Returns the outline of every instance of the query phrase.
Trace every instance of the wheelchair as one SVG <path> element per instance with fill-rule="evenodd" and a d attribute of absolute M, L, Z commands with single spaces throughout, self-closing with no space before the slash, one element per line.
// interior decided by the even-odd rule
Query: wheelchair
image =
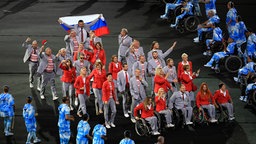
<path fill-rule="evenodd" d="M 203 108 L 203 110 L 200 110 L 196 107 L 194 107 L 193 110 L 193 119 L 194 123 L 199 125 L 206 124 L 208 126 L 210 122 L 210 117 L 207 111 L 207 109 Z M 220 110 L 219 112 L 216 108 L 216 117 L 217 121 L 220 116 Z"/>
<path fill-rule="evenodd" d="M 197 31 L 197 28 L 200 23 L 200 18 L 199 20 L 200 14 L 199 16 L 198 12 L 196 12 L 194 5 L 192 9 L 192 10 L 194 14 L 195 15 L 188 15 L 186 16 L 180 20 L 179 21 L 176 28 L 180 33 L 184 33 L 186 31 L 190 32 L 194 32 Z M 176 20 L 176 16 L 177 16 L 181 14 L 181 10 L 179 14 L 177 11 L 175 18 Z"/>
<path fill-rule="evenodd" d="M 182 111 L 183 110 L 178 109 L 174 107 L 173 106 L 172 113 L 172 119 L 173 123 L 175 126 L 175 128 L 182 127 L 180 128 L 184 128 L 185 123 L 185 119 L 183 114 Z"/>
<path fill-rule="evenodd" d="M 229 115 L 227 109 L 221 105 L 217 103 L 218 107 L 217 109 L 216 107 L 216 118 L 218 121 L 219 122 L 227 122 L 229 117 Z"/>
<path fill-rule="evenodd" d="M 174 23 L 177 16 L 181 14 L 181 11 L 182 5 L 177 6 L 174 10 L 169 10 L 167 16 L 168 17 L 167 21 L 171 23 Z"/>
<path fill-rule="evenodd" d="M 242 68 L 243 64 L 243 63 L 242 59 L 238 56 L 234 55 L 228 55 L 230 56 L 225 56 L 225 57 L 220 59 L 218 64 L 219 66 L 219 67 L 214 69 L 215 71 L 215 73 L 220 73 L 220 66 L 224 66 L 225 69 L 230 73 L 237 73 L 240 68 Z"/>
<path fill-rule="evenodd" d="M 151 126 L 150 125 L 145 119 L 141 118 L 138 119 L 140 120 L 136 120 L 135 126 L 135 130 L 138 135 L 141 136 L 150 136 L 152 132 Z M 165 119 L 164 116 L 161 116 L 161 114 L 157 113 L 159 112 L 154 111 L 154 114 L 157 118 L 157 122 L 159 131 L 164 131 L 161 129 L 162 127 L 165 128 L 161 125 L 164 125 L 164 122 L 161 121 Z M 160 117 L 164 117 L 162 118 Z"/>

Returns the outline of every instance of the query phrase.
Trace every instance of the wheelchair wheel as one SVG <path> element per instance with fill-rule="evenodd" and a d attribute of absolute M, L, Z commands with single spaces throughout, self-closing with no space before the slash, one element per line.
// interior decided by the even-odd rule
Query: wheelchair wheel
<path fill-rule="evenodd" d="M 196 107 L 194 107 L 193 110 L 193 114 L 194 122 L 198 124 L 200 124 L 204 122 L 204 111 L 198 111 L 200 110 Z"/>
<path fill-rule="evenodd" d="M 174 10 L 174 17 L 176 17 L 180 15 L 181 15 L 181 11 L 182 5 L 177 6 Z"/>
<path fill-rule="evenodd" d="M 186 18 L 184 22 L 185 28 L 187 31 L 191 32 L 195 32 L 197 29 L 197 27 L 200 23 L 200 21 L 198 17 L 194 16 L 190 16 Z"/>
<path fill-rule="evenodd" d="M 243 65 L 241 58 L 237 57 L 239 56 L 232 55 L 228 57 L 227 57 L 224 63 L 226 70 L 231 73 L 237 73 L 238 71 Z"/>
<path fill-rule="evenodd" d="M 157 124 L 159 129 L 163 128 L 162 117 L 161 119 L 161 114 L 156 111 L 154 111 L 154 114 L 157 118 Z"/>
<path fill-rule="evenodd" d="M 136 133 L 140 136 L 145 136 L 149 134 L 149 126 L 148 128 L 146 121 L 144 119 L 140 119 L 136 121 L 135 125 L 135 129 Z"/>

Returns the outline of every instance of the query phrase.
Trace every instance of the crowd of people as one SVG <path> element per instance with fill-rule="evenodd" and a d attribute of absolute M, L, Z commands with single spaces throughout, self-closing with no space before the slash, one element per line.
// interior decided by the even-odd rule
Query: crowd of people
<path fill-rule="evenodd" d="M 196 107 L 201 111 L 206 110 L 210 117 L 209 121 L 213 123 L 217 122 L 215 109 L 223 106 L 228 110 L 229 120 L 234 120 L 233 105 L 231 97 L 224 83 L 219 83 L 219 89 L 212 94 L 208 87 L 207 83 L 203 82 L 196 95 L 197 87 L 192 81 L 200 75 L 200 69 L 195 72 L 193 70 L 192 62 L 188 60 L 188 55 L 183 53 L 176 69 L 173 59 L 169 58 L 169 54 L 175 49 L 177 42 L 174 42 L 164 53 L 157 41 L 152 42 L 151 49 L 146 55 L 138 40 L 129 36 L 127 28 L 122 28 L 118 37 L 119 48 L 117 55 L 112 55 L 110 64 L 106 63 L 106 56 L 101 37 L 96 36 L 94 31 L 90 30 L 90 25 L 85 23 L 81 19 L 75 26 L 70 26 L 59 20 L 60 23 L 72 28 L 69 34 L 65 36 L 64 40 L 66 44 L 66 48 L 61 48 L 55 56 L 50 47 L 45 48 L 47 41 L 43 41 L 40 48 L 37 41 L 28 37 L 22 45 L 26 50 L 23 61 L 28 63 L 29 69 L 29 84 L 30 88 L 36 87 L 40 93 L 40 97 L 43 101 L 46 97 L 45 93 L 48 82 L 50 82 L 53 101 L 58 100 L 57 92 L 55 84 L 55 79 L 60 78 L 62 82 L 62 104 L 58 107 L 59 113 L 59 118 L 58 122 L 60 142 L 62 144 L 68 144 L 71 134 L 70 121 L 74 121 L 74 116 L 70 115 L 70 111 L 76 111 L 77 116 L 82 118 L 77 127 L 76 143 L 86 143 L 90 140 L 95 144 L 103 144 L 107 136 L 106 128 L 108 129 L 116 127 L 115 122 L 115 117 L 117 112 L 116 105 L 121 104 L 124 117 L 129 118 L 133 124 L 140 118 L 144 119 L 150 124 L 152 131 L 152 135 L 159 135 L 157 120 L 154 111 L 164 115 L 167 129 L 175 126 L 172 120 L 172 109 L 175 108 L 181 110 L 185 118 L 185 124 L 189 125 L 193 124 L 192 118 L 193 108 Z M 250 29 L 246 29 L 245 24 L 241 21 L 241 17 L 237 15 L 233 2 L 228 2 L 227 6 L 229 10 L 227 14 L 226 22 L 229 34 L 228 44 L 224 51 L 214 53 L 212 58 L 205 66 L 216 68 L 221 57 L 233 54 L 235 50 L 240 52 L 241 56 L 245 59 L 253 59 L 255 55 L 256 36 Z M 213 38 L 205 40 L 207 49 L 204 55 L 212 55 L 210 45 L 223 40 L 222 32 L 219 26 L 220 18 L 218 17 L 215 5 L 215 0 L 199 0 L 204 3 L 208 20 L 198 26 L 198 37 L 194 38 L 194 42 L 204 41 L 203 33 L 213 31 Z M 4 91 L 0 96 L 0 116 L 4 118 L 4 127 L 5 136 L 14 135 L 11 131 L 12 118 L 14 114 L 14 100 L 9 91 L 9 87 L 5 86 Z M 31 105 L 32 97 L 27 97 L 27 102 L 23 109 L 23 115 L 28 133 L 26 144 L 31 143 L 32 138 L 34 143 L 42 141 L 36 135 L 36 113 L 34 107 Z M 89 115 L 86 105 L 86 101 L 91 94 L 94 94 L 95 100 L 95 114 L 104 116 L 94 128 L 91 137 L 90 132 Z M 198 3 L 186 1 L 178 1 L 173 4 L 167 4 L 165 14 L 160 17 L 165 18 L 169 10 L 172 10 L 179 5 L 183 4 L 182 15 L 176 18 L 176 23 L 171 26 L 175 27 L 180 19 L 184 16 L 191 13 L 191 6 L 200 10 Z M 252 63 L 245 61 L 245 66 L 239 72 L 238 77 L 243 74 L 242 72 L 245 68 L 248 75 L 254 72 L 254 62 Z M 131 135 L 131 131 L 124 131 L 125 138 L 119 144 L 131 144 L 135 142 L 130 139 Z M 248 36 L 246 49 L 242 52 L 241 45 L 246 42 L 245 31 Z M 92 23 L 96 22 L 99 19 L 95 19 Z M 151 92 L 150 97 L 147 90 Z M 213 62 L 217 64 L 213 67 Z"/>

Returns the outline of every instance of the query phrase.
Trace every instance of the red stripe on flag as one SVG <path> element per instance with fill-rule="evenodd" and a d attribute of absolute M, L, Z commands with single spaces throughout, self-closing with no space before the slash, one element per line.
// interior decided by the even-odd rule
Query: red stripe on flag
<path fill-rule="evenodd" d="M 95 30 L 95 34 L 96 36 L 100 36 L 105 35 L 110 33 L 108 27 L 106 26 L 102 27 L 101 27 Z"/>

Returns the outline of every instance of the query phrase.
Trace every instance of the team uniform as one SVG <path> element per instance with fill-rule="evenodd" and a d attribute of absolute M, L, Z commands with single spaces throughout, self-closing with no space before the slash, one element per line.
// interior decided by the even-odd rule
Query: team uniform
<path fill-rule="evenodd" d="M 107 132 L 106 133 L 106 128 L 102 125 L 100 124 L 98 124 L 94 127 L 93 132 L 93 143 L 91 144 L 104 144 L 105 143 L 103 138 L 100 136 L 106 136 Z"/>
<path fill-rule="evenodd" d="M 226 22 L 229 35 L 229 37 L 233 37 L 234 27 L 236 23 L 237 11 L 235 8 L 230 8 L 232 9 L 229 9 L 228 13 L 226 15 Z"/>
<path fill-rule="evenodd" d="M 66 119 L 65 115 L 70 115 L 70 109 L 68 105 L 66 104 L 61 104 L 58 108 L 59 112 L 59 116 L 58 123 L 59 130 L 60 144 L 68 144 L 69 142 L 69 141 L 71 134 L 70 125 L 70 121 Z"/>
<path fill-rule="evenodd" d="M 81 120 L 80 120 L 77 127 L 77 131 L 76 142 L 78 144 L 88 144 L 89 142 L 87 136 L 89 133 L 91 128 L 90 127 L 89 123 L 87 121 Z"/>

